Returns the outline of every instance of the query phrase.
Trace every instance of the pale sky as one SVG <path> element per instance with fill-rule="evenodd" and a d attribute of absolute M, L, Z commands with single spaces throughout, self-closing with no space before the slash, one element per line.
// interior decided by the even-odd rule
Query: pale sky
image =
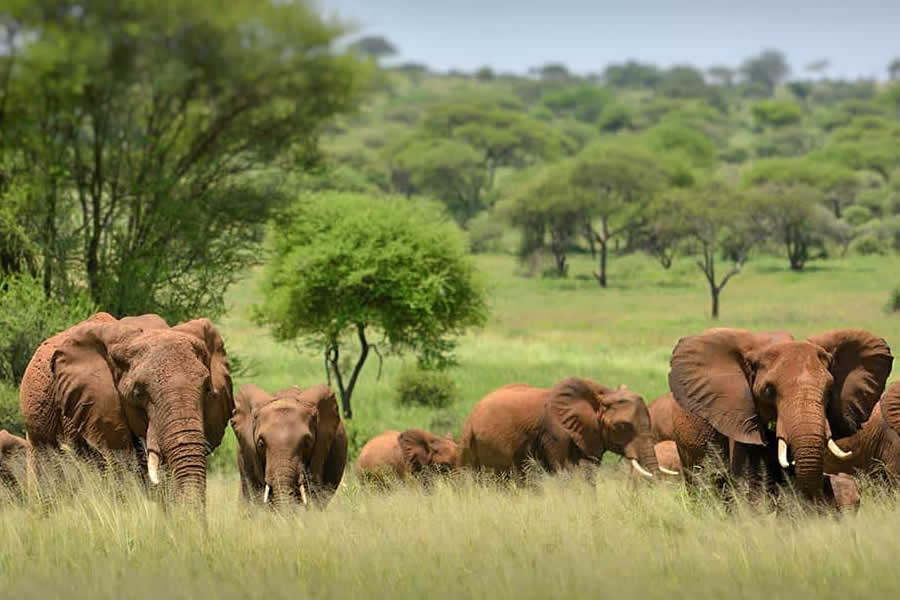
<path fill-rule="evenodd" d="M 525 72 L 528 67 L 560 61 L 577 73 L 601 72 L 607 64 L 633 58 L 666 66 L 685 62 L 704 68 L 714 64 L 738 65 L 742 59 L 770 46 L 784 51 L 798 76 L 805 76 L 804 65 L 825 57 L 832 62 L 827 74 L 833 77 L 886 77 L 886 65 L 900 54 L 900 0 L 745 0 L 741 2 L 704 0 L 518 0 L 316 0 L 324 14 L 357 23 L 359 33 L 385 35 L 401 51 L 397 60 L 422 62 L 437 70 L 460 69 L 470 71 L 486 64 L 498 71 Z"/>

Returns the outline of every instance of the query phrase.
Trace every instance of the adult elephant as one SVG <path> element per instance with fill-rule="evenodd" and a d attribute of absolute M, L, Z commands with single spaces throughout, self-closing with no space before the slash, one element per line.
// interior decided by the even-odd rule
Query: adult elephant
<path fill-rule="evenodd" d="M 460 457 L 458 445 L 449 437 L 439 437 L 430 432 L 415 427 L 403 431 L 389 430 L 371 439 L 364 445 L 356 462 L 355 469 L 358 478 L 363 481 L 385 484 L 392 479 L 402 479 L 412 476 L 426 476 L 436 472 L 447 472 L 458 467 Z"/>
<path fill-rule="evenodd" d="M 884 388 L 893 360 L 889 347 L 883 339 L 863 330 L 844 329 L 832 331 L 798 342 L 783 334 L 761 334 L 739 329 L 717 328 L 679 340 L 672 354 L 669 383 L 675 399 L 682 408 L 705 421 L 728 440 L 727 454 L 731 472 L 754 483 L 763 477 L 765 481 L 778 481 L 782 469 L 794 477 L 797 489 L 807 498 L 820 498 L 825 490 L 823 465 L 826 448 L 840 458 L 847 458 L 831 437 L 851 435 L 859 429 L 868 417 Z"/>
<path fill-rule="evenodd" d="M 890 385 L 874 408 L 870 417 L 856 433 L 850 436 L 835 441 L 843 451 L 851 454 L 848 460 L 839 460 L 829 455 L 825 456 L 824 468 L 826 473 L 844 473 L 851 474 L 864 473 L 885 476 L 892 482 L 897 482 L 900 477 L 900 380 Z"/>
<path fill-rule="evenodd" d="M 28 444 L 24 438 L 9 433 L 5 428 L 0 431 L 0 485 L 11 487 L 17 487 L 17 483 L 24 466 Z"/>
<path fill-rule="evenodd" d="M 239 391 L 231 424 L 239 444 L 237 460 L 241 478 L 241 497 L 245 500 L 278 503 L 293 501 L 326 505 L 341 482 L 346 462 L 348 442 L 344 427 L 339 415 L 335 395 L 327 385 L 318 385 L 302 391 L 299 387 L 290 387 L 271 394 L 254 385 L 244 385 Z"/>
<path fill-rule="evenodd" d="M 706 421 L 683 408 L 670 392 L 652 401 L 648 408 L 651 420 L 651 430 L 654 442 L 658 445 L 663 442 L 669 441 L 673 442 L 680 471 L 690 478 L 695 470 L 702 462 L 710 451 L 715 451 L 721 456 L 726 456 L 728 449 L 728 439 L 714 428 Z M 675 464 L 675 459 L 669 458 L 665 461 L 660 460 L 661 471 L 675 470 L 669 463 Z M 673 446 L 667 446 L 665 451 L 669 453 L 673 451 Z"/>
<path fill-rule="evenodd" d="M 588 462 L 598 462 L 607 450 L 623 455 L 630 461 L 634 471 L 649 478 L 658 470 L 650 428 L 650 417 L 643 399 L 623 386 L 613 389 L 586 379 L 572 377 L 563 380 L 551 388 L 538 388 L 523 384 L 508 385 L 489 394 L 476 404 L 465 423 L 461 444 L 461 461 L 464 466 L 504 473 L 522 474 L 528 460 L 533 459 L 550 472 Z"/>
<path fill-rule="evenodd" d="M 177 499 L 205 502 L 206 454 L 220 444 L 233 408 L 233 392 L 227 356 L 221 335 L 208 319 L 200 318 L 170 328 L 157 314 L 116 319 L 107 313 L 99 313 L 43 342 L 34 354 L 24 374 L 20 390 L 20 401 L 28 438 L 34 449 L 57 448 L 64 441 L 81 454 L 97 456 L 110 451 L 135 453 L 147 466 L 147 475 L 152 485 L 159 482 L 159 466 L 166 463 L 172 475 Z"/>

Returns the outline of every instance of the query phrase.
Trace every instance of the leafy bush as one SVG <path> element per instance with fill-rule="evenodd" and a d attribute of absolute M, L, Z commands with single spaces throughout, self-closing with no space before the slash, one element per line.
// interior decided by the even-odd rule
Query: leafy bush
<path fill-rule="evenodd" d="M 873 217 L 872 212 L 868 207 L 861 205 L 854 205 L 847 208 L 844 212 L 843 217 L 849 224 L 855 227 L 863 224 L 869 221 Z"/>
<path fill-rule="evenodd" d="M 900 312 L 900 286 L 896 286 L 891 290 L 888 302 L 885 307 L 885 312 L 892 313 Z"/>
<path fill-rule="evenodd" d="M 887 253 L 887 245 L 882 241 L 878 239 L 875 235 L 868 234 L 860 237 L 853 241 L 851 245 L 851 250 L 856 253 L 864 256 L 875 255 L 883 255 Z"/>
<path fill-rule="evenodd" d="M 470 242 L 470 248 L 473 253 L 495 252 L 501 249 L 501 241 L 505 230 L 503 222 L 487 212 L 482 212 L 469 221 L 468 226 L 468 230 Z"/>
<path fill-rule="evenodd" d="M 786 100 L 769 100 L 758 103 L 752 107 L 752 113 L 755 120 L 761 125 L 768 126 L 779 127 L 798 123 L 803 117 L 803 111 L 801 107 L 794 102 Z"/>
<path fill-rule="evenodd" d="M 597 120 L 598 127 L 604 131 L 613 132 L 617 131 L 621 129 L 631 127 L 632 123 L 632 111 L 628 106 L 617 101 L 606 106 L 600 114 Z"/>
<path fill-rule="evenodd" d="M 415 405 L 436 408 L 446 408 L 459 398 L 459 391 L 455 381 L 446 373 L 430 370 L 415 368 L 402 370 L 396 382 L 396 399 L 399 404 L 409 406 Z"/>
<path fill-rule="evenodd" d="M 21 414 L 19 404 L 18 391 L 16 387 L 0 381 L 0 429 L 5 429 L 14 435 L 24 436 L 25 432 L 24 421 Z"/>
<path fill-rule="evenodd" d="M 745 162 L 749 158 L 750 154 L 749 150 L 747 148 L 740 146 L 731 146 L 719 152 L 719 157 L 722 161 L 736 164 Z"/>
<path fill-rule="evenodd" d="M 84 319 L 95 311 L 95 307 L 84 294 L 70 294 L 65 304 L 53 298 L 47 298 L 39 281 L 29 276 L 16 276 L 0 280 L 0 379 L 14 385 L 18 384 L 36 347 L 46 338 Z"/>

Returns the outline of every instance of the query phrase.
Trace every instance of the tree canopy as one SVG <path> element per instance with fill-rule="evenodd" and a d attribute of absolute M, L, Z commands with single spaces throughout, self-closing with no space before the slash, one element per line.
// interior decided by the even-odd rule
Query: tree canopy
<path fill-rule="evenodd" d="M 487 312 L 483 286 L 468 251 L 464 235 L 432 204 L 400 197 L 379 197 L 347 193 L 326 192 L 301 196 L 274 218 L 266 240 L 271 252 L 261 285 L 263 300 L 254 312 L 259 323 L 269 326 L 276 339 L 286 341 L 298 340 L 324 354 L 329 370 L 340 390 L 345 418 L 352 417 L 351 397 L 361 370 L 373 348 L 385 353 L 414 352 L 423 366 L 441 368 L 453 363 L 454 337 L 483 324 Z M 341 360 L 355 346 L 358 353 L 352 369 L 348 374 Z"/>

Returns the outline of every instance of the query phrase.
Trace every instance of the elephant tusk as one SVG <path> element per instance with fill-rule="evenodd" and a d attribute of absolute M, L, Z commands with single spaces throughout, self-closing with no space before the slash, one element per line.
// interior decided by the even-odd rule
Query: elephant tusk
<path fill-rule="evenodd" d="M 654 475 L 641 466 L 638 460 L 633 458 L 631 459 L 631 463 L 634 469 L 643 476 L 647 478 L 652 478 Z"/>
<path fill-rule="evenodd" d="M 159 455 L 155 452 L 151 451 L 147 453 L 147 466 L 149 479 L 152 485 L 159 485 Z"/>
<path fill-rule="evenodd" d="M 830 452 L 836 457 L 841 460 L 848 460 L 852 455 L 852 451 L 843 451 L 836 443 L 832 438 L 829 438 L 827 445 Z"/>
<path fill-rule="evenodd" d="M 271 487 L 267 484 L 266 484 L 263 497 L 263 503 L 266 504 L 269 502 L 271 491 Z"/>
<path fill-rule="evenodd" d="M 307 505 L 308 503 L 307 495 L 306 491 L 306 487 L 305 483 L 301 483 L 300 487 L 300 491 L 301 499 L 303 505 Z"/>
<path fill-rule="evenodd" d="M 680 475 L 680 471 L 672 470 L 662 466 L 658 467 L 662 473 L 669 475 Z"/>
<path fill-rule="evenodd" d="M 781 467 L 787 469 L 790 465 L 788 458 L 788 447 L 786 441 L 782 438 L 778 438 L 778 460 Z"/>

